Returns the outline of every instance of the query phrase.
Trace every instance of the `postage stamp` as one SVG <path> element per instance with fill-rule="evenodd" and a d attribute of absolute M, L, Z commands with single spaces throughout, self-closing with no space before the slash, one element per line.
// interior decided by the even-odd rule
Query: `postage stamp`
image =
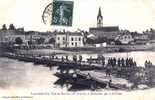
<path fill-rule="evenodd" d="M 51 25 L 59 25 L 68 26 L 72 26 L 73 16 L 73 4 L 74 6 L 73 1 L 65 1 L 59 0 L 55 0 L 53 1 L 53 5 L 52 20 Z"/>

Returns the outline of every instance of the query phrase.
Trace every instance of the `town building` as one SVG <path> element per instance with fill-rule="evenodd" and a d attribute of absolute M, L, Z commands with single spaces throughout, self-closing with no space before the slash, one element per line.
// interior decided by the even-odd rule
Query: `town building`
<path fill-rule="evenodd" d="M 142 34 L 134 34 L 132 35 L 134 39 L 135 44 L 147 44 L 149 40 L 149 35 L 144 33 Z"/>
<path fill-rule="evenodd" d="M 89 29 L 89 31 L 92 35 L 93 34 L 98 38 L 105 38 L 106 37 L 108 39 L 115 39 L 115 38 L 119 33 L 119 27 L 117 26 L 109 26 L 103 27 L 103 17 L 101 12 L 101 8 L 99 8 L 99 11 L 97 17 L 97 27 L 93 27 Z"/>
<path fill-rule="evenodd" d="M 26 37 L 23 31 L 11 30 L 0 30 L 0 43 L 3 44 L 12 44 L 16 42 L 16 39 L 20 37 L 23 41 L 22 42 L 24 43 L 26 39 L 25 40 Z"/>
<path fill-rule="evenodd" d="M 60 33 L 55 33 L 55 37 L 56 43 L 55 41 L 56 45 L 55 43 L 56 47 L 61 47 L 59 48 L 64 47 L 83 47 L 84 46 L 83 41 L 83 37 L 82 33 L 78 32 L 58 32 Z"/>
<path fill-rule="evenodd" d="M 103 27 L 91 28 L 89 29 L 90 33 L 94 34 L 97 38 L 104 38 L 111 39 L 115 39 L 116 37 L 119 33 L 119 27 L 115 26 L 111 27 Z"/>
<path fill-rule="evenodd" d="M 32 45 L 47 44 L 51 44 L 51 39 L 53 39 L 53 45 L 54 43 L 54 33 L 50 32 L 46 32 L 30 31 L 24 31 L 24 28 L 20 28 L 8 29 L 2 28 L 0 31 L 0 44 L 3 45 L 1 44 L 6 45 L 11 45 L 18 44 L 17 42 L 19 39 L 21 42 L 22 43 L 18 43 L 23 45 L 25 46 Z M 39 44 L 38 42 L 39 40 Z"/>

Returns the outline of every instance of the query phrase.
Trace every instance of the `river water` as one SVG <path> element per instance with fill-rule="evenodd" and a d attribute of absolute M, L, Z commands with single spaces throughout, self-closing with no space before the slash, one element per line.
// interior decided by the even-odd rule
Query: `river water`
<path fill-rule="evenodd" d="M 48 67 L 45 67 L 41 65 L 35 65 L 32 63 L 28 63 L 16 60 L 14 60 L 6 58 L 0 58 L 0 90 L 3 89 L 9 89 L 13 88 L 20 89 L 26 88 L 25 89 L 40 88 L 48 88 L 52 87 L 53 84 L 52 84 L 56 79 L 57 78 L 53 76 L 53 72 L 55 71 L 50 71 Z"/>
<path fill-rule="evenodd" d="M 49 68 L 41 65 L 35 65 L 32 63 L 28 63 L 16 60 L 14 60 L 6 58 L 0 58 L 0 89 L 18 88 L 25 88 L 29 89 L 37 87 L 44 88 L 49 88 L 53 87 L 53 83 L 58 79 L 53 75 L 57 69 L 49 70 Z M 139 66 L 144 66 L 145 59 L 146 60 L 150 60 L 155 66 L 155 52 L 132 52 L 128 53 L 109 53 L 103 54 L 106 58 L 107 59 L 110 57 L 115 57 L 117 58 L 122 57 L 126 58 L 127 57 L 131 57 L 136 61 Z M 84 60 L 85 60 L 91 56 L 95 58 L 96 56 L 97 58 L 97 54 L 82 54 Z M 59 55 L 60 58 L 63 55 Z M 71 57 L 73 55 L 69 55 L 71 59 Z"/>

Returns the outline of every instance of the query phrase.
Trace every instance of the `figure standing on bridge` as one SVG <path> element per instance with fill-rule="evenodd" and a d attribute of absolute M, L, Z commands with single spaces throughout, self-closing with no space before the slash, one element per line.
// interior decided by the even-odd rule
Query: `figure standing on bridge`
<path fill-rule="evenodd" d="M 125 67 L 124 57 L 123 59 L 122 57 L 121 62 L 121 66 L 124 67 Z"/>
<path fill-rule="evenodd" d="M 75 54 L 73 57 L 73 60 L 76 64 L 77 62 L 77 56 Z"/>
<path fill-rule="evenodd" d="M 120 58 L 118 58 L 117 63 L 118 67 L 122 66 L 121 65 L 121 61 Z"/>
<path fill-rule="evenodd" d="M 89 65 L 93 64 L 92 63 L 92 57 L 91 55 L 88 61 Z"/>
<path fill-rule="evenodd" d="M 64 62 L 64 57 L 62 55 L 61 61 Z"/>
<path fill-rule="evenodd" d="M 79 59 L 80 64 L 82 61 L 82 56 L 80 54 Z"/>
<path fill-rule="evenodd" d="M 107 68 L 106 71 L 106 77 L 109 76 L 109 78 L 111 74 L 109 73 L 111 73 L 110 68 Z"/>
<path fill-rule="evenodd" d="M 67 54 L 66 57 L 66 61 L 69 61 L 68 56 Z"/>
<path fill-rule="evenodd" d="M 104 67 L 105 63 L 105 57 L 103 56 L 101 57 L 102 61 L 102 64 Z"/>

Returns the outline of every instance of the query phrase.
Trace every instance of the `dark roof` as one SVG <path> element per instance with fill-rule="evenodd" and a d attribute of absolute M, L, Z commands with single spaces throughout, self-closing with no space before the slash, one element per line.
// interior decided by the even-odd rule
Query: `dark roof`
<path fill-rule="evenodd" d="M 80 32 L 71 32 L 66 34 L 77 36 L 82 36 L 82 33 Z"/>
<path fill-rule="evenodd" d="M 110 32 L 119 31 L 119 27 L 117 26 L 111 26 L 109 27 L 103 27 L 91 28 L 88 30 L 90 31 L 94 30 L 106 32 Z"/>
<path fill-rule="evenodd" d="M 65 35 L 68 34 L 66 35 L 78 36 L 82 36 L 82 33 L 80 32 L 55 32 L 55 35 Z"/>

